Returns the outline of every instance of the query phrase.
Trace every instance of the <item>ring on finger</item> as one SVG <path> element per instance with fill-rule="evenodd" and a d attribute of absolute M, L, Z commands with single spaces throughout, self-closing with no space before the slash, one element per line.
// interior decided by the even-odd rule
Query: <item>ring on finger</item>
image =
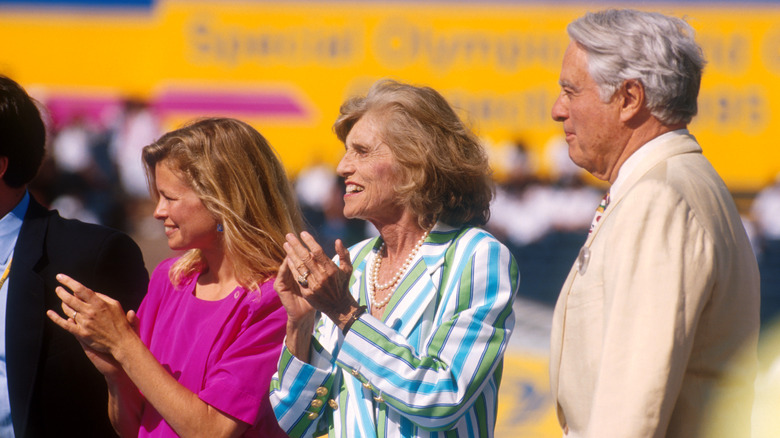
<path fill-rule="evenodd" d="M 310 271 L 306 270 L 297 277 L 297 281 L 301 286 L 305 288 L 308 287 L 308 283 L 307 278 L 310 275 Z"/>
<path fill-rule="evenodd" d="M 78 323 L 76 319 L 76 318 L 78 314 L 77 310 L 76 312 L 75 310 L 74 313 L 71 318 L 73 319 L 74 323 L 78 324 Z"/>

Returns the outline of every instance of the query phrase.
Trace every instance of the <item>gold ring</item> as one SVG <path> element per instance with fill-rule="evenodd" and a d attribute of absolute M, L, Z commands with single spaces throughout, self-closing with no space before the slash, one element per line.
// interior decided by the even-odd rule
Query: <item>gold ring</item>
<path fill-rule="evenodd" d="M 309 270 L 305 271 L 297 277 L 297 281 L 302 287 L 306 288 L 308 287 L 308 283 L 307 278 L 310 274 Z"/>

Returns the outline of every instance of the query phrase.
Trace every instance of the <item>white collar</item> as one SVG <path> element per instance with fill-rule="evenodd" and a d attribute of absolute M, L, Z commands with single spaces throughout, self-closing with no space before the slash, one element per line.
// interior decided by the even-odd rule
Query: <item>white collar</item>
<path fill-rule="evenodd" d="M 29 192 L 25 192 L 25 194 L 20 202 L 8 213 L 0 219 L 0 264 L 4 264 L 12 254 L 19 234 L 22 226 L 23 220 L 30 202 L 30 197 Z"/>
<path fill-rule="evenodd" d="M 663 145 L 668 137 L 683 135 L 689 135 L 688 129 L 680 129 L 665 133 L 649 141 L 637 149 L 622 165 L 618 171 L 618 176 L 615 181 L 611 186 L 609 191 L 611 199 L 616 199 L 625 182 L 634 170 L 646 156 Z"/>

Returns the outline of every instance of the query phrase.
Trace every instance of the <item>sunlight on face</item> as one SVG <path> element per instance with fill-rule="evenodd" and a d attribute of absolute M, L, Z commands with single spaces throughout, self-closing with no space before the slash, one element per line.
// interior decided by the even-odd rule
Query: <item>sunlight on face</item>
<path fill-rule="evenodd" d="M 380 119 L 373 114 L 366 114 L 357 121 L 348 134 L 345 144 L 345 153 L 337 168 L 339 175 L 345 178 L 346 190 L 344 197 L 344 215 L 349 218 L 361 218 L 375 223 L 391 223 L 396 221 L 403 209 L 398 203 L 394 189 L 399 179 L 398 165 L 389 147 L 381 138 L 379 127 Z"/>
<path fill-rule="evenodd" d="M 163 221 L 169 247 L 175 250 L 186 250 L 194 248 L 203 249 L 209 249 L 218 244 L 219 236 L 217 229 L 217 222 L 213 216 L 206 208 L 196 194 L 177 172 L 168 165 L 166 161 L 162 161 L 155 166 L 155 181 L 159 199 L 154 214 L 155 218 Z"/>

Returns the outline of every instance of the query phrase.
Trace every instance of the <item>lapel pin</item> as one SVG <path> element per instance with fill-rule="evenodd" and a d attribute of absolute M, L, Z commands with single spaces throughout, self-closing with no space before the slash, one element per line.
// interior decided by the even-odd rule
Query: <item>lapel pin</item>
<path fill-rule="evenodd" d="M 578 271 L 581 276 L 585 274 L 589 263 L 590 257 L 590 252 L 588 246 L 583 246 L 579 252 L 576 262 Z"/>

